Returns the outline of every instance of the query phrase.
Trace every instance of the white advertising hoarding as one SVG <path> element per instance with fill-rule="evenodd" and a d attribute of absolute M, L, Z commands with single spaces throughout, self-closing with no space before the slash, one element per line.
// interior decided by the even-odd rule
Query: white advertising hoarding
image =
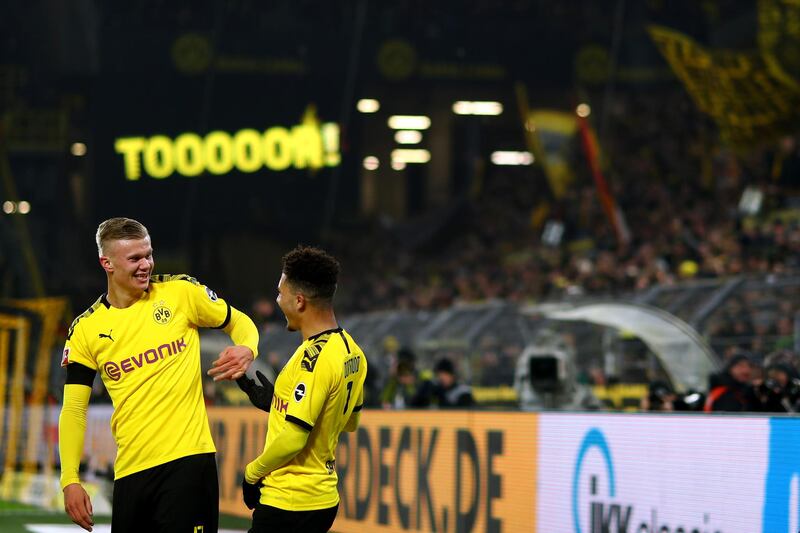
<path fill-rule="evenodd" d="M 539 418 L 539 431 L 537 503 L 537 531 L 546 533 L 798 533 L 798 476 L 800 464 L 800 420 L 741 416 L 685 416 L 606 414 L 542 414 Z"/>

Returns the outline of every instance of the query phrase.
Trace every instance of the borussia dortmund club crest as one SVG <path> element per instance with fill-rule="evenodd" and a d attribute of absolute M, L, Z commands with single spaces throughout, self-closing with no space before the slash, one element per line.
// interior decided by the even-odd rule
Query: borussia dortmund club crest
<path fill-rule="evenodd" d="M 154 308 L 153 317 L 156 323 L 164 325 L 168 324 L 171 321 L 173 314 L 172 310 L 168 308 L 166 304 L 163 300 L 153 305 Z"/>

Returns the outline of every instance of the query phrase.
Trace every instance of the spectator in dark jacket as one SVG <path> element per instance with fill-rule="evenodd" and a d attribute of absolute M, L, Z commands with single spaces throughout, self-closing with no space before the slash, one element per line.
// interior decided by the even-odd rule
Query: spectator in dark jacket
<path fill-rule="evenodd" d="M 435 380 L 423 382 L 417 395 L 421 403 L 429 404 L 441 408 L 465 408 L 473 406 L 475 402 L 470 387 L 462 383 L 458 383 L 454 365 L 450 359 L 444 358 L 437 362 L 434 368 Z M 429 398 L 431 401 L 423 401 L 422 398 Z"/>
<path fill-rule="evenodd" d="M 755 393 L 751 383 L 752 373 L 752 363 L 749 355 L 739 352 L 731 358 L 723 371 L 710 379 L 711 385 L 704 411 L 708 412 L 717 411 L 740 412 L 757 410 L 757 403 Z"/>
<path fill-rule="evenodd" d="M 383 407 L 387 409 L 402 409 L 412 407 L 426 407 L 428 404 L 420 404 L 417 385 L 418 377 L 413 360 L 400 360 L 397 364 L 395 371 L 388 381 L 381 394 Z"/>

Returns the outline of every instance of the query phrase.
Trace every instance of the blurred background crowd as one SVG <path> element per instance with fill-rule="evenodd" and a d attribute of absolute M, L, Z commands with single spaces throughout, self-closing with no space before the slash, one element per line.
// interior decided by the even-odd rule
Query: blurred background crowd
<path fill-rule="evenodd" d="M 617 296 L 657 285 L 672 285 L 683 280 L 754 274 L 799 273 L 800 265 L 800 149 L 795 136 L 788 135 L 741 158 L 715 139 L 712 128 L 680 87 L 646 94 L 622 94 L 612 103 L 607 134 L 603 139 L 608 161 L 609 182 L 631 233 L 630 242 L 619 243 L 603 212 L 582 153 L 574 151 L 573 165 L 578 171 L 575 187 L 552 208 L 551 218 L 565 227 L 559 243 L 549 245 L 531 219 L 546 186 L 544 176 L 530 181 L 524 172 L 494 169 L 473 196 L 466 198 L 458 208 L 441 215 L 425 241 L 379 221 L 365 229 L 355 244 L 344 235 L 337 248 L 347 265 L 342 307 L 355 312 L 391 309 L 440 309 L 454 304 L 500 298 L 518 302 L 587 294 Z M 750 216 L 741 204 L 742 194 L 750 188 L 762 194 L 759 216 Z"/>

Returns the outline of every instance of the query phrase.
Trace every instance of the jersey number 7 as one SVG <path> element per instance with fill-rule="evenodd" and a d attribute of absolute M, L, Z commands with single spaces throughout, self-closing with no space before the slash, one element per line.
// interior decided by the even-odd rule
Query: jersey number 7
<path fill-rule="evenodd" d="M 351 396 L 353 384 L 353 381 L 349 381 L 347 384 L 347 397 L 344 408 L 343 413 L 344 415 L 349 407 L 349 403 Z"/>

